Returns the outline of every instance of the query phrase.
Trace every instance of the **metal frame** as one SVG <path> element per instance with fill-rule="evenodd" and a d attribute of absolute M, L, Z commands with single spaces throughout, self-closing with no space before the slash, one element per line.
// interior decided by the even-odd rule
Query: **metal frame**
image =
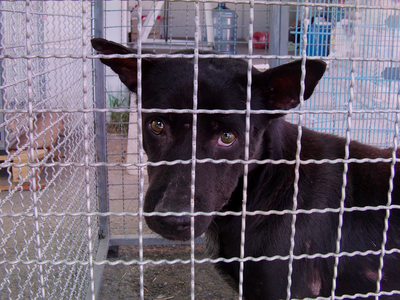
<path fill-rule="evenodd" d="M 106 137 L 107 133 L 106 128 L 106 112 L 97 112 L 95 117 L 96 121 L 96 139 L 97 161 L 107 163 L 107 144 Z M 106 109 L 105 77 L 103 64 L 98 60 L 94 61 L 95 78 L 94 91 L 96 108 L 101 109 Z M 99 211 L 104 213 L 109 212 L 107 166 L 105 165 L 97 168 L 97 191 L 99 207 Z M 109 216 L 99 216 L 99 236 L 100 242 L 95 261 L 100 261 L 106 259 L 108 250 L 110 246 L 109 237 L 110 232 L 109 225 Z M 103 0 L 94 0 L 94 37 L 103 37 L 104 20 Z M 89 287 L 88 290 L 86 299 L 97 299 L 99 292 L 104 269 L 104 265 L 95 265 L 94 270 L 94 282 L 95 292 L 93 296 Z"/>
<path fill-rule="evenodd" d="M 3 126 L 0 130 L 0 151 L 1 153 L 4 148 L 5 150 L 5 143 L 6 139 L 5 134 L 5 130 Z M 2 21 L 1 23 L 2 17 L 2 13 L 0 10 L 0 57 L 3 53 L 3 48 L 2 50 L 3 40 L 3 33 L 2 35 L 3 28 Z M 3 66 L 3 59 L 0 58 L 0 86 L 4 85 L 3 84 L 3 71 L 4 73 Z M 3 89 L 0 89 L 0 108 L 3 108 Z M 0 123 L 4 123 L 4 114 L 0 112 Z"/>
<path fill-rule="evenodd" d="M 270 21 L 271 19 L 269 37 L 270 41 L 269 43 L 270 47 L 269 52 L 270 55 L 278 55 L 283 56 L 288 54 L 288 50 L 289 20 L 289 6 L 272 5 L 270 9 Z M 269 62 L 270 67 L 272 68 L 287 62 L 287 59 L 270 59 Z"/>

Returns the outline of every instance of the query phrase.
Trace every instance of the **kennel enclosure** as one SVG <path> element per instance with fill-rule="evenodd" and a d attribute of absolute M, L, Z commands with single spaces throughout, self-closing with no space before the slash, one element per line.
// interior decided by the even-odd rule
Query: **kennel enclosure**
<path fill-rule="evenodd" d="M 144 261 L 143 255 L 148 245 L 162 245 L 174 243 L 154 235 L 143 221 L 142 205 L 146 187 L 146 160 L 141 143 L 140 108 L 136 104 L 136 94 L 131 95 L 112 71 L 102 65 L 90 45 L 91 37 L 101 37 L 130 46 L 139 51 L 150 50 L 155 58 L 170 57 L 175 50 L 194 48 L 208 51 L 214 48 L 213 34 L 218 22 L 213 22 L 212 13 L 220 2 L 137 1 L 0 1 L 0 148 L 1 152 L 0 233 L 1 262 L 0 283 L 0 299 L 95 299 L 99 292 L 103 268 L 120 264 L 128 266 L 140 265 L 140 298 L 146 299 L 142 278 L 146 264 L 179 263 L 166 260 Z M 224 55 L 245 59 L 260 70 L 306 56 L 321 58 L 328 63 L 328 69 L 311 99 L 285 119 L 317 131 L 331 133 L 382 148 L 392 147 L 398 139 L 398 125 L 400 62 L 400 3 L 390 0 L 298 1 L 223 1 L 235 17 L 233 42 L 236 52 Z M 124 245 L 138 245 L 139 259 L 128 261 L 106 259 L 108 249 Z M 204 262 L 194 259 L 195 242 L 191 241 L 191 260 L 183 262 L 192 264 L 191 285 L 195 285 L 194 265 Z M 258 49 L 252 35 L 265 32 L 265 46 Z M 399 209 L 389 205 L 386 210 Z M 190 297 L 196 298 L 193 288 Z M 138 59 L 149 54 L 139 54 Z M 392 291 L 397 296 L 400 291 Z"/>

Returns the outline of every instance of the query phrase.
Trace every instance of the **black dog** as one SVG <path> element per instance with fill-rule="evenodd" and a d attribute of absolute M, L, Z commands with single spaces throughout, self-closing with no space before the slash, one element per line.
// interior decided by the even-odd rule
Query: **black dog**
<path fill-rule="evenodd" d="M 298 213 L 295 225 L 294 256 L 321 254 L 311 258 L 294 258 L 292 265 L 291 298 L 328 297 L 332 296 L 335 258 L 331 253 L 335 253 L 345 164 L 340 162 L 300 164 L 299 172 L 297 208 L 305 210 L 332 208 L 329 212 Z M 354 254 L 340 256 L 335 291 L 336 296 L 372 293 L 382 291 L 387 293 L 380 299 L 399 299 L 400 279 L 400 214 L 398 208 L 391 208 L 386 243 L 380 290 L 376 290 L 380 264 L 380 252 L 384 238 L 386 209 L 344 211 L 340 251 Z M 246 299 L 285 299 L 287 295 L 292 214 L 275 214 L 246 216 L 245 245 L 245 257 L 280 256 L 285 258 L 249 260 L 244 263 L 244 295 Z M 194 59 L 178 58 L 148 59 L 142 58 L 143 107 L 147 109 L 193 109 Z M 247 93 L 247 61 L 232 59 L 200 58 L 198 66 L 198 109 L 245 110 Z M 195 212 L 242 212 L 244 166 L 240 163 L 215 163 L 202 161 L 195 165 Z M 143 135 L 144 147 L 150 162 L 182 160 L 190 160 L 192 156 L 192 115 L 188 113 L 143 113 Z M 246 114 L 219 114 L 199 113 L 197 121 L 196 157 L 233 160 L 245 158 Z M 280 211 L 293 209 L 295 168 L 293 164 L 251 163 L 249 167 L 247 194 L 247 211 Z M 144 212 L 190 212 L 191 164 L 148 166 L 149 185 L 144 204 Z M 262 72 L 252 69 L 251 110 L 293 109 L 299 104 L 301 69 L 301 61 L 297 61 Z M 249 158 L 257 160 L 272 159 L 296 160 L 298 127 L 285 121 L 281 114 L 255 114 L 251 114 Z M 348 166 L 345 202 L 345 208 L 387 205 L 391 168 L 391 162 L 350 162 Z M 208 246 L 214 249 L 215 257 L 232 258 L 240 256 L 241 216 L 206 216 L 195 216 L 194 230 L 196 238 L 206 232 Z M 302 128 L 301 160 L 345 159 L 345 139 L 315 132 Z M 190 216 L 146 216 L 147 226 L 167 239 L 184 240 L 190 239 Z M 118 74 L 123 83 L 133 92 L 137 87 L 137 58 L 100 59 Z M 304 99 L 311 96 L 326 67 L 323 61 L 307 60 Z M 350 144 L 350 158 L 392 158 L 392 149 L 382 150 L 353 141 Z M 134 51 L 103 39 L 92 39 L 92 46 L 102 54 L 128 54 Z M 237 288 L 239 280 L 239 261 L 217 263 L 217 269 Z M 395 176 L 391 196 L 392 204 L 400 205 L 400 176 Z M 357 295 L 351 298 L 370 298 Z M 356 251 L 369 253 L 352 253 Z"/>

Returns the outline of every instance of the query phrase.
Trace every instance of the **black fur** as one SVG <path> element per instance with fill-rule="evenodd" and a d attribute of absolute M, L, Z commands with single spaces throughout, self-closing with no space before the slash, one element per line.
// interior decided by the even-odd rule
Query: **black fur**
<path fill-rule="evenodd" d="M 143 59 L 143 108 L 193 108 L 193 59 L 176 58 L 172 59 Z M 199 60 L 198 105 L 199 109 L 246 109 L 247 62 L 241 60 L 205 58 Z M 244 168 L 242 164 L 212 163 L 196 163 L 195 211 L 242 211 Z M 150 162 L 192 159 L 192 114 L 144 113 L 143 118 L 143 138 L 145 151 Z M 245 114 L 198 114 L 197 159 L 244 159 L 245 147 Z M 264 211 L 292 209 L 295 177 L 295 166 L 288 164 L 250 164 L 249 168 L 247 196 L 247 211 Z M 149 188 L 145 196 L 144 212 L 189 212 L 190 206 L 191 164 L 177 164 L 172 166 L 149 167 Z M 289 109 L 299 105 L 301 62 L 297 61 L 263 72 L 252 70 L 252 109 Z M 253 114 L 251 118 L 250 139 L 250 159 L 296 159 L 297 126 L 286 122 L 280 115 Z M 340 163 L 311 164 L 300 165 L 298 209 L 327 208 L 340 208 L 344 164 Z M 246 216 L 245 257 L 289 255 L 292 214 Z M 385 205 L 388 200 L 390 163 L 350 163 L 347 175 L 346 197 L 345 204 L 346 208 Z M 297 214 L 294 255 L 335 253 L 339 213 L 328 213 Z M 285 299 L 288 282 L 288 260 L 277 259 L 272 261 L 246 262 L 244 269 L 244 294 L 246 299 Z M 346 252 L 374 250 L 379 252 L 383 239 L 385 210 L 369 211 L 345 212 L 340 250 Z M 291 298 L 331 297 L 334 257 L 308 259 L 294 259 L 293 266 Z M 379 255 L 364 255 L 342 256 L 339 261 L 336 295 L 376 292 L 379 265 Z M 209 246 L 215 250 L 215 257 L 231 258 L 240 256 L 241 216 L 196 216 L 195 221 L 195 236 L 207 234 Z M 301 142 L 301 160 L 345 158 L 345 140 L 335 136 L 313 132 L 303 127 Z M 163 237 L 176 240 L 188 240 L 190 236 L 190 220 L 189 216 L 175 217 L 146 217 L 148 226 Z M 400 290 L 400 254 L 385 254 L 381 291 Z M 105 63 L 118 73 L 121 79 L 133 92 L 136 88 L 136 59 L 101 59 Z M 325 70 L 325 62 L 307 60 L 304 98 L 308 100 Z M 352 141 L 350 147 L 350 158 L 391 158 L 392 149 L 379 149 Z M 398 209 L 391 209 L 386 251 L 400 247 L 400 214 Z M 116 54 L 133 53 L 130 49 L 102 39 L 92 39 L 92 46 L 102 54 Z M 225 263 L 215 265 L 237 288 L 239 279 L 239 262 Z M 399 177 L 395 176 L 392 197 L 393 204 L 400 205 Z M 236 138 L 231 146 L 221 143 L 220 138 L 223 133 L 234 134 Z M 164 126 L 160 133 L 151 128 L 154 121 Z M 400 299 L 397 295 L 380 298 Z"/>

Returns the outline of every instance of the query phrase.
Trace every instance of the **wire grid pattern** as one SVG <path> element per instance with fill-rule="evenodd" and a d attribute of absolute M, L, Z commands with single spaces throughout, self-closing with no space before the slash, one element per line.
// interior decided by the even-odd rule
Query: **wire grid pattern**
<path fill-rule="evenodd" d="M 201 43 L 201 34 L 199 2 L 185 2 L 187 15 L 193 8 L 195 25 L 193 36 L 186 35 L 185 40 L 194 40 L 195 55 L 154 54 L 141 54 L 142 48 L 148 45 L 142 45 L 140 39 L 137 43 L 138 55 L 129 55 L 124 57 L 181 57 L 194 58 L 195 62 L 203 57 L 234 57 L 247 59 L 249 67 L 249 75 L 252 65 L 272 58 L 291 59 L 302 59 L 301 105 L 285 118 L 298 124 L 297 152 L 296 159 L 292 161 L 282 160 L 277 161 L 269 160 L 258 161 L 245 159 L 232 161 L 226 160 L 196 159 L 196 116 L 200 113 L 246 114 L 246 141 L 249 139 L 250 113 L 282 113 L 282 111 L 251 111 L 249 104 L 251 100 L 251 79 L 248 83 L 247 109 L 243 111 L 203 110 L 196 109 L 197 93 L 197 64 L 194 65 L 194 109 L 174 110 L 142 109 L 140 88 L 138 92 L 138 112 L 139 124 L 135 115 L 130 119 L 129 124 L 138 125 L 139 149 L 133 153 L 125 152 L 126 135 L 112 136 L 121 146 L 119 154 L 134 154 L 134 161 L 125 161 L 123 156 L 120 163 L 108 163 L 109 170 L 118 170 L 123 178 L 129 179 L 124 172 L 124 167 L 136 170 L 139 194 L 139 202 L 130 192 L 128 199 L 133 200 L 130 207 L 123 206 L 124 184 L 121 184 L 119 195 L 114 201 L 121 201 L 122 209 L 116 210 L 110 205 L 110 218 L 120 218 L 120 225 L 115 221 L 111 223 L 111 234 L 124 234 L 139 233 L 139 260 L 123 261 L 103 261 L 98 263 L 114 265 L 140 265 L 140 296 L 144 300 L 143 267 L 147 264 L 174 264 L 179 263 L 191 265 L 191 299 L 195 298 L 194 289 L 195 281 L 194 264 L 209 262 L 240 262 L 239 299 L 243 297 L 243 268 L 246 261 L 260 261 L 289 260 L 289 266 L 287 292 L 287 299 L 291 299 L 292 264 L 294 260 L 335 257 L 334 275 L 332 279 L 332 297 L 338 299 L 345 298 L 349 295 L 339 296 L 335 295 L 336 282 L 339 262 L 342 257 L 366 256 L 373 254 L 381 257 L 376 293 L 350 295 L 349 298 L 389 295 L 400 295 L 400 290 L 387 292 L 379 290 L 382 277 L 383 259 L 385 254 L 400 253 L 400 249 L 385 250 L 390 210 L 400 208 L 392 203 L 391 196 L 399 135 L 399 79 L 398 70 L 400 59 L 398 54 L 399 32 L 399 4 L 394 1 L 383 0 L 379 1 L 356 0 L 350 1 L 301 1 L 285 3 L 296 10 L 298 27 L 294 31 L 300 38 L 296 40 L 294 55 L 273 55 L 254 53 L 251 38 L 245 52 L 237 55 L 211 55 L 197 54 Z M 144 213 L 141 209 L 145 187 L 144 168 L 149 165 L 157 166 L 161 165 L 188 164 L 192 165 L 192 191 L 195 180 L 195 164 L 204 162 L 242 164 L 245 169 L 242 212 L 193 212 L 193 193 L 191 202 L 192 210 L 191 217 L 202 215 L 234 215 L 242 217 L 241 248 L 240 257 L 228 259 L 194 259 L 195 243 L 191 238 L 191 258 L 187 260 L 144 260 L 146 232 L 142 216 L 167 215 L 189 215 L 185 213 Z M 140 140 L 141 133 L 140 116 L 142 112 L 177 113 L 192 113 L 194 118 L 192 159 L 169 162 L 146 162 Z M 295 164 L 296 179 L 294 185 L 295 190 L 292 210 L 246 212 L 246 170 L 249 163 L 266 164 Z M 300 164 L 313 164 L 332 163 L 344 163 L 342 197 L 339 209 L 297 209 L 297 198 Z M 247 257 L 244 252 L 245 216 L 258 215 L 292 215 L 291 252 L 285 256 L 276 255 L 271 257 Z M 391 170 L 387 205 L 376 207 L 354 207 L 348 208 L 344 206 L 348 167 L 348 163 L 381 162 L 391 162 Z M 302 214 L 328 213 L 327 212 L 339 213 L 339 223 L 335 251 L 331 253 L 309 255 L 305 254 L 295 255 L 293 251 L 296 232 L 296 216 Z M 341 230 L 344 212 L 376 210 L 386 210 L 385 225 L 381 250 L 355 251 L 350 253 L 341 251 Z M 300 161 L 302 126 L 322 132 L 337 134 L 346 138 L 345 153 L 344 159 L 330 159 Z M 305 58 L 309 56 L 307 47 L 330 47 L 328 52 L 314 52 L 314 56 L 323 59 L 329 64 L 328 69 L 310 100 L 303 102 L 304 86 Z M 381 158 L 349 159 L 349 144 L 353 139 L 382 148 L 393 147 L 392 158 L 387 159 Z M 323 14 L 329 15 L 331 22 L 330 42 L 320 42 L 308 44 L 308 40 L 316 39 L 322 34 L 311 30 L 312 20 Z M 261 5 L 260 1 L 229 1 L 232 6 L 241 4 L 249 5 L 247 23 L 248 36 L 252 36 L 254 28 L 255 5 Z M 119 109 L 106 110 L 112 112 L 136 112 L 136 107 L 129 110 Z M 128 218 L 137 220 L 132 227 L 124 227 Z M 139 5 L 136 9 L 140 19 L 145 10 Z M 110 188 L 110 204 L 113 201 L 113 193 Z M 168 14 L 173 15 L 174 11 L 169 9 Z M 155 42 L 152 50 L 157 50 Z M 281 2 L 273 2 L 275 6 Z"/>
<path fill-rule="evenodd" d="M 138 163 L 138 155 L 137 136 L 132 140 L 127 137 L 127 130 L 136 130 L 138 124 L 136 118 L 136 111 L 133 113 L 129 113 L 131 98 L 127 90 L 114 73 L 106 68 L 106 99 L 108 107 L 112 109 L 123 109 L 120 111 L 108 111 L 107 116 L 107 153 L 108 173 L 108 186 L 109 194 L 108 196 L 110 211 L 117 212 L 138 212 L 139 182 L 138 167 L 134 166 L 129 166 L 129 172 L 126 172 L 126 168 L 118 165 L 127 161 L 127 156 L 130 155 L 134 157 L 134 161 Z M 121 41 L 126 43 L 128 35 L 123 35 L 127 30 L 127 21 L 130 14 L 126 1 L 119 1 L 117 4 L 105 1 L 104 4 L 104 22 L 105 32 L 104 37 L 112 40 Z M 137 234 L 138 226 L 138 218 L 122 215 L 124 216 L 110 216 L 110 233 L 116 235 Z M 127 149 L 127 145 L 134 140 L 134 146 Z M 117 163 L 117 165 L 111 166 L 112 163 Z M 131 102 L 135 102 L 134 98 Z"/>
<path fill-rule="evenodd" d="M 92 74 L 92 61 L 86 57 L 91 51 L 89 40 L 92 33 L 92 3 L 88 1 L 0 1 L 0 93 L 3 103 L 1 110 L 4 119 L 0 126 L 5 132 L 5 154 L 1 162 L 2 174 L 0 200 L 0 299 L 83 299 L 93 280 L 93 260 L 99 244 L 97 216 L 71 215 L 65 213 L 97 212 L 96 169 L 88 164 L 95 163 L 94 113 L 86 110 L 93 108 Z M 87 264 L 67 264 L 72 261 L 83 261 Z"/>
<path fill-rule="evenodd" d="M 196 10 L 192 2 L 176 1 L 166 1 L 160 10 L 158 18 L 155 26 L 146 25 L 142 21 L 142 31 L 150 27 L 150 33 L 144 47 L 156 49 L 161 48 L 168 52 L 174 50 L 174 43 L 179 39 L 178 47 L 194 47 L 194 37 L 196 26 L 195 22 Z M 228 4 L 229 8 L 234 11 L 237 20 L 236 25 L 235 42 L 240 45 L 247 47 L 247 40 L 249 36 L 249 10 L 250 6 L 249 2 L 241 2 L 233 2 Z M 211 3 L 199 2 L 199 12 L 197 16 L 199 21 L 199 47 L 213 47 L 207 36 L 207 30 L 213 28 L 213 24 L 207 23 L 207 13 L 212 11 L 217 6 L 218 2 Z M 137 32 L 138 8 L 137 1 L 133 1 L 132 5 L 128 3 L 117 8 L 114 6 L 108 9 L 106 3 L 106 11 L 110 12 L 119 13 L 126 11 L 131 19 L 130 29 L 128 28 L 129 35 L 128 42 L 135 44 L 137 37 Z M 269 31 L 269 6 L 259 4 L 255 6 L 255 16 L 259 21 L 254 26 L 254 32 L 259 31 Z M 142 20 L 144 21 L 149 14 L 156 12 L 156 5 L 149 5 L 154 1 L 147 1 L 142 3 Z M 211 6 L 204 5 L 209 3 Z"/>
<path fill-rule="evenodd" d="M 138 202 L 139 170 L 135 164 L 139 159 L 139 151 L 137 139 L 137 114 L 136 97 L 129 94 L 126 88 L 120 81 L 117 75 L 106 67 L 106 99 L 109 110 L 107 110 L 107 163 L 112 164 L 108 168 L 108 182 L 110 210 L 116 212 L 138 212 Z M 166 1 L 160 13 L 160 19 L 153 27 L 146 43 L 142 45 L 143 49 L 162 55 L 172 54 L 178 49 L 188 48 L 193 49 L 195 44 L 196 22 L 196 7 L 193 2 Z M 137 48 L 138 28 L 137 20 L 139 7 L 136 1 L 116 1 L 110 2 L 104 1 L 104 38 L 122 43 Z M 237 14 L 237 46 L 243 52 L 247 52 L 247 40 L 249 36 L 250 17 L 248 13 L 251 3 L 237 3 L 233 2 L 227 5 Z M 110 215 L 110 226 L 111 234 L 120 236 L 137 235 L 138 231 L 138 218 L 123 215 L 119 216 Z M 214 25 L 206 23 L 206 14 L 210 9 L 206 7 L 204 3 L 200 3 L 197 14 L 198 24 L 198 41 L 200 49 L 211 49 L 207 39 L 207 28 Z M 258 21 L 253 31 L 267 31 L 269 27 L 269 5 L 257 4 L 254 8 L 254 17 Z M 155 12 L 155 1 L 150 1 L 142 2 L 142 17 L 144 21 L 148 15 Z M 267 55 L 267 48 L 255 50 L 258 55 Z M 262 64 L 267 63 L 267 58 L 257 58 L 257 63 Z M 144 234 L 152 234 L 144 223 Z M 128 171 L 118 163 L 128 163 Z M 128 130 L 136 133 L 129 136 L 127 134 Z M 145 178 L 144 189 L 147 189 L 147 178 Z M 142 31 L 146 28 L 142 21 Z M 178 40 L 179 47 L 173 43 Z M 213 10 L 218 3 L 212 5 Z"/>
<path fill-rule="evenodd" d="M 305 110 L 329 110 L 333 112 L 329 114 L 307 114 L 304 125 L 309 128 L 342 136 L 346 136 L 347 126 L 347 118 L 345 114 L 335 114 L 334 110 L 347 110 L 349 103 L 348 98 L 351 80 L 351 71 L 354 66 L 354 100 L 352 104 L 355 111 L 352 117 L 351 132 L 351 137 L 361 142 L 383 148 L 392 147 L 395 130 L 395 122 L 396 114 L 389 111 L 397 108 L 398 83 L 399 51 L 399 14 L 395 1 L 359 1 L 358 5 L 366 7 L 356 10 L 355 1 L 346 1 L 347 5 L 340 5 L 340 1 L 332 1 L 335 5 L 324 7 L 315 6 L 310 8 L 310 20 L 323 19 L 322 25 L 308 26 L 312 31 L 307 34 L 309 39 L 314 36 L 312 43 L 305 46 L 308 55 L 322 55 L 324 59 L 328 59 L 329 65 L 323 81 L 318 91 L 318 101 L 306 101 Z M 296 39 L 295 54 L 298 55 L 304 47 L 301 39 Z M 301 15 L 304 7 L 300 6 L 297 10 L 297 22 L 302 25 Z M 303 34 L 303 26 L 298 26 L 294 33 L 299 35 Z M 352 62 L 348 57 L 360 58 L 352 67 Z M 326 2 L 317 0 L 312 3 L 324 3 Z M 386 110 L 382 114 L 376 110 Z M 298 0 L 299 5 L 305 1 Z M 326 27 L 330 30 L 328 34 Z"/>

